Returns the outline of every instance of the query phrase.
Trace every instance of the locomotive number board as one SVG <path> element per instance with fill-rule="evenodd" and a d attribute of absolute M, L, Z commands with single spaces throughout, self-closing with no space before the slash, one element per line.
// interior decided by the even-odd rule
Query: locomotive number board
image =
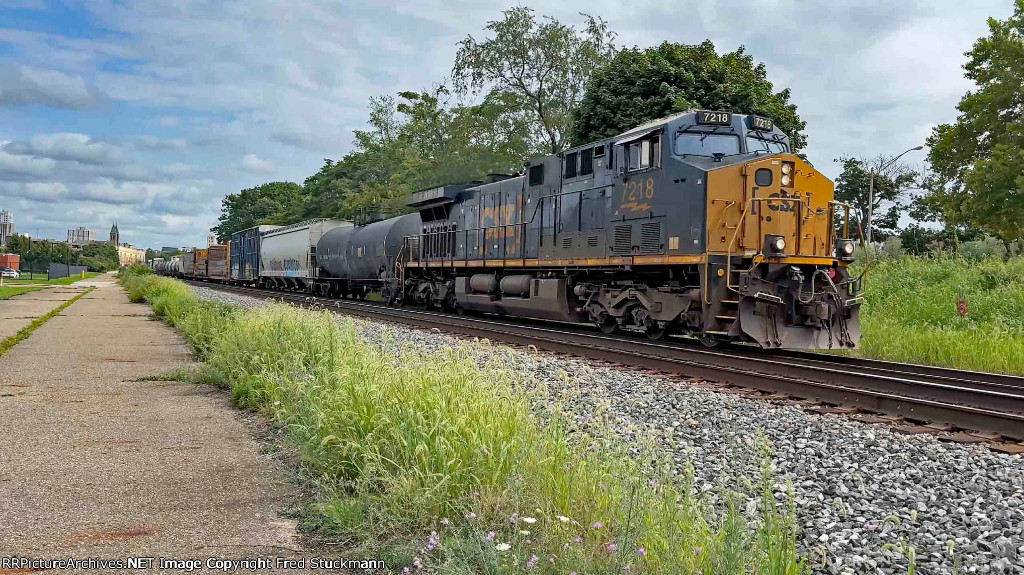
<path fill-rule="evenodd" d="M 757 116 L 750 116 L 751 128 L 755 130 L 764 131 L 772 131 L 774 126 L 773 120 L 768 118 Z"/>
<path fill-rule="evenodd" d="M 730 124 L 732 114 L 728 112 L 712 111 L 697 111 L 697 123 L 705 125 L 717 125 L 724 126 Z"/>

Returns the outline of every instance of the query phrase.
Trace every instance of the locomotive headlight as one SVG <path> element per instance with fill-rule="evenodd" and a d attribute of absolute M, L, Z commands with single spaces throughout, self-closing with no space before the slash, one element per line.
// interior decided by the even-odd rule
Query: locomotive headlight
<path fill-rule="evenodd" d="M 783 186 L 788 186 L 791 182 L 792 180 L 790 175 L 785 173 L 781 176 L 781 182 Z M 783 169 L 784 172 L 787 170 Z"/>
<path fill-rule="evenodd" d="M 764 243 L 766 255 L 773 256 L 780 256 L 785 254 L 786 242 L 784 236 L 773 234 L 766 234 Z"/>
<path fill-rule="evenodd" d="M 839 259 L 846 260 L 852 260 L 855 249 L 855 246 L 853 241 L 849 239 L 840 239 L 837 245 L 837 255 Z"/>
<path fill-rule="evenodd" d="M 792 168 L 793 170 L 792 164 L 788 163 L 783 163 L 781 170 L 784 175 L 790 175 L 792 172 Z"/>

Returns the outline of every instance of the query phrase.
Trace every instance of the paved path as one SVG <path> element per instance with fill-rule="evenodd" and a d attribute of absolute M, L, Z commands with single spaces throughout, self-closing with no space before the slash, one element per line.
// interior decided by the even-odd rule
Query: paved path
<path fill-rule="evenodd" d="M 187 346 L 173 329 L 154 319 L 148 307 L 129 303 L 123 291 L 109 280 L 98 279 L 82 283 L 98 288 L 64 310 L 0 359 L 0 556 L 51 558 L 154 556 L 187 558 L 305 556 L 295 539 L 295 523 L 281 518 L 282 510 L 296 499 L 277 459 L 261 453 L 261 444 L 253 438 L 254 424 L 231 404 L 229 393 L 212 387 L 173 382 L 138 380 L 192 363 Z M 0 302 L 0 318 L 25 312 L 12 310 L 10 300 Z"/>
<path fill-rule="evenodd" d="M 0 341 L 13 335 L 33 321 L 84 291 L 85 287 L 73 284 L 68 286 L 57 286 L 52 288 L 21 294 L 5 300 L 0 300 Z M 6 286 L 10 287 L 24 287 L 22 286 Z"/>

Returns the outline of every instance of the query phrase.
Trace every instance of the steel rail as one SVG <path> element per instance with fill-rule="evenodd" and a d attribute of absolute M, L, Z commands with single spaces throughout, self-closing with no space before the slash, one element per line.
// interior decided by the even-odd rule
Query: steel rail
<path fill-rule="evenodd" d="M 868 360 L 823 354 L 769 353 L 756 349 L 709 349 L 672 341 L 654 342 L 639 338 L 615 337 L 580 329 L 572 324 L 545 324 L 538 322 L 510 322 L 482 316 L 465 316 L 415 309 L 389 307 L 383 304 L 198 282 L 196 285 L 267 299 L 274 299 L 353 315 L 431 328 L 444 327 L 447 331 L 523 345 L 531 344 L 541 349 L 656 370 L 837 405 L 858 408 L 864 411 L 897 415 L 914 422 L 947 424 L 962 429 L 994 433 L 1015 440 L 1024 440 L 1024 378 Z"/>

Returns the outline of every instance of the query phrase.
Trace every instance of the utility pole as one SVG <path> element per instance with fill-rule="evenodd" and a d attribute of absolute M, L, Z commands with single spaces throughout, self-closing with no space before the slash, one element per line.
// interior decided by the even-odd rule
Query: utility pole
<path fill-rule="evenodd" d="M 873 166 L 869 169 L 869 190 L 866 237 L 866 248 L 870 248 L 872 236 L 872 222 L 874 194 L 874 177 L 876 172 Z M 880 173 L 893 164 L 904 155 L 912 151 L 922 150 L 924 146 L 918 146 L 909 149 L 903 152 L 888 162 L 879 167 L 877 171 Z"/>

